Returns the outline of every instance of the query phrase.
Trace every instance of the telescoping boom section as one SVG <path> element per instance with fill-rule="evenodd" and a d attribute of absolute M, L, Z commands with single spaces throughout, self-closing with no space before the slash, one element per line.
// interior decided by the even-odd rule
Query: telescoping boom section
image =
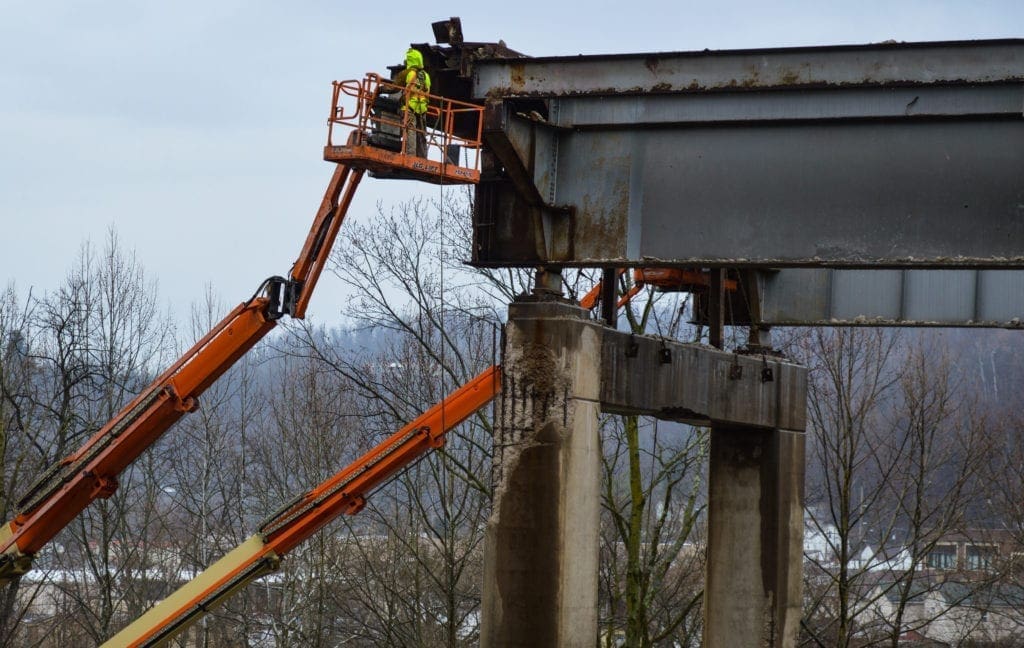
<path fill-rule="evenodd" d="M 27 490 L 16 506 L 14 517 L 0 527 L 0 583 L 27 572 L 32 556 L 94 500 L 111 496 L 117 487 L 119 474 L 184 414 L 196 410 L 201 393 L 272 329 L 282 315 L 302 319 L 363 174 L 368 169 L 380 177 L 400 177 L 437 182 L 475 182 L 479 175 L 475 168 L 461 167 L 446 160 L 435 165 L 412 159 L 404 153 L 381 148 L 378 155 L 370 137 L 393 127 L 390 118 L 380 117 L 370 98 L 383 96 L 387 85 L 378 81 L 335 83 L 329 131 L 333 134 L 335 127 L 349 127 L 351 149 L 327 156 L 337 164 L 302 250 L 287 277 L 275 276 L 266 279 L 251 298 L 238 306 L 78 449 L 49 468 Z M 471 151 L 475 159 L 480 138 L 458 138 L 438 131 L 444 128 L 479 120 L 479 113 L 432 96 L 426 125 L 421 134 L 450 153 L 456 150 Z M 342 104 L 346 98 L 357 105 L 350 115 Z M 378 138 L 377 145 L 393 145 Z"/>
<path fill-rule="evenodd" d="M 168 640 L 253 580 L 277 569 L 281 559 L 292 549 L 339 515 L 359 513 L 373 490 L 428 451 L 443 445 L 446 433 L 493 399 L 500 391 L 501 370 L 499 366 L 492 366 L 336 474 L 280 509 L 261 525 L 259 531 L 104 644 L 104 648 L 120 648 L 157 645 Z"/>

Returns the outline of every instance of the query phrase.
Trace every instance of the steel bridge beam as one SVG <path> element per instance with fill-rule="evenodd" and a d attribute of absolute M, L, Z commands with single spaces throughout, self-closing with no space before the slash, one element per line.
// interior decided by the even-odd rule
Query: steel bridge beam
<path fill-rule="evenodd" d="M 733 50 L 492 59 L 476 61 L 472 72 L 476 97 L 542 97 L 712 91 L 738 89 L 778 89 L 888 85 L 914 85 L 988 83 L 1022 79 L 1021 66 L 1024 61 L 1021 39 L 931 42 Z"/>
<path fill-rule="evenodd" d="M 882 326 L 935 326 L 1024 328 L 1024 273 L 1012 270 L 860 270 L 786 269 L 776 272 L 760 273 L 761 313 L 759 323 L 767 325 Z"/>
<path fill-rule="evenodd" d="M 476 192 L 474 263 L 480 265 L 674 265 L 734 267 L 1024 268 L 1024 41 L 1014 40 L 660 54 L 485 60 L 475 63 L 473 94 L 487 100 L 486 141 L 492 156 Z"/>

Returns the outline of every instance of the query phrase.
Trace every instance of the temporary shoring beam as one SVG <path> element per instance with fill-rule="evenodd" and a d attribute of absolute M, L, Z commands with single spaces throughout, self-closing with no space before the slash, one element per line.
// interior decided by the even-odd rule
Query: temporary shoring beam
<path fill-rule="evenodd" d="M 613 265 L 649 264 L 742 267 L 817 267 L 1024 268 L 1024 40 L 1004 40 L 477 61 L 474 68 L 474 95 L 487 101 L 485 142 L 494 159 L 477 189 L 474 260 L 477 265 Z"/>

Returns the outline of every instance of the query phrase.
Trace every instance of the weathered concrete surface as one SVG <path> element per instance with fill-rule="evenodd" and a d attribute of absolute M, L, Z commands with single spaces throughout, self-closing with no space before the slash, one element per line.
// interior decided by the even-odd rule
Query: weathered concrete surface
<path fill-rule="evenodd" d="M 495 442 L 493 511 L 486 530 L 481 642 L 483 647 L 593 646 L 596 639 L 600 468 L 598 411 L 644 414 L 712 426 L 709 490 L 709 546 L 705 609 L 705 646 L 795 646 L 800 614 L 806 369 L 777 359 L 735 355 L 708 348 L 619 333 L 595 324 L 583 309 L 556 301 L 524 299 L 510 305 L 505 348 L 503 388 L 498 403 Z"/>
<path fill-rule="evenodd" d="M 601 397 L 602 410 L 606 412 L 647 415 L 699 425 L 741 425 L 802 431 L 806 425 L 806 368 L 779 359 L 737 355 L 702 346 L 637 336 L 606 329 L 603 335 L 601 372 L 602 376 Z M 771 371 L 770 380 L 764 372 L 765 368 Z"/>
<path fill-rule="evenodd" d="M 776 358 L 738 355 L 696 345 L 635 336 L 605 329 L 603 337 L 601 403 L 604 412 L 648 415 L 712 427 L 709 479 L 708 555 L 704 603 L 705 621 L 704 645 L 709 648 L 730 647 L 795 646 L 801 613 L 804 451 L 807 369 Z"/>
<path fill-rule="evenodd" d="M 498 400 L 495 442 L 493 511 L 486 530 L 481 633 L 482 647 L 592 647 L 596 642 L 600 467 L 598 428 L 601 331 L 582 308 L 555 302 L 522 301 L 511 304 L 507 329 L 502 393 Z"/>
<path fill-rule="evenodd" d="M 707 566 L 704 602 L 704 645 L 709 648 L 795 647 L 801 618 L 803 521 L 802 516 L 805 436 L 802 432 L 717 426 L 712 429 L 710 450 Z"/>

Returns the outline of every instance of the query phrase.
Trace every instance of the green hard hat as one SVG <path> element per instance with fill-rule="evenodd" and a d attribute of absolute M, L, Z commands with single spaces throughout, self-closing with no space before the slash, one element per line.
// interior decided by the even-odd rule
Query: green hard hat
<path fill-rule="evenodd" d="M 409 48 L 406 53 L 405 59 L 406 67 L 410 68 L 417 67 L 422 68 L 424 67 L 423 56 L 416 48 Z"/>

